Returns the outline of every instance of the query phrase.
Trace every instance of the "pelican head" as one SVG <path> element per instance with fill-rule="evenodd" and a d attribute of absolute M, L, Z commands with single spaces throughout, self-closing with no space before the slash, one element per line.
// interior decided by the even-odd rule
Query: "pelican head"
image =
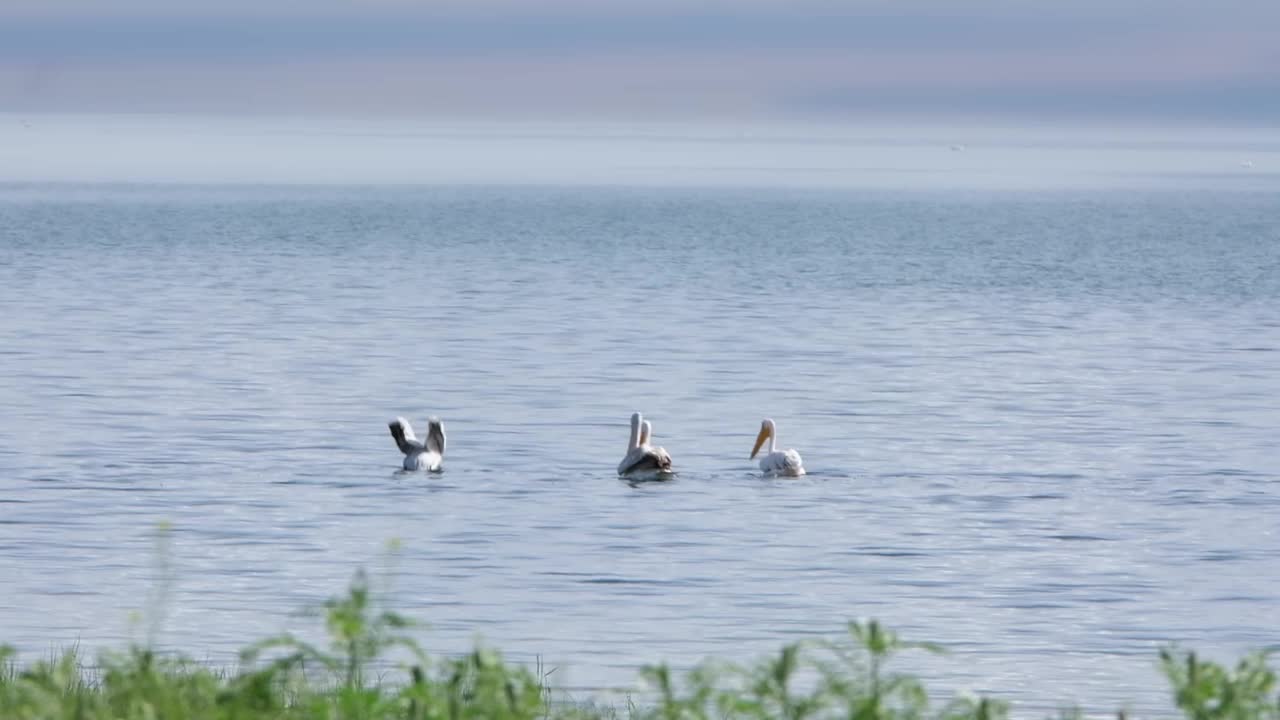
<path fill-rule="evenodd" d="M 775 425 L 773 419 L 765 418 L 762 423 L 749 458 L 754 459 L 766 441 L 775 435 Z"/>
<path fill-rule="evenodd" d="M 647 420 L 642 422 L 641 427 L 639 441 L 639 446 L 644 446 L 650 444 L 651 432 L 651 423 Z"/>
<path fill-rule="evenodd" d="M 642 415 L 638 411 L 632 414 L 630 422 L 630 432 L 628 448 L 628 452 L 637 448 L 640 444 L 640 439 L 642 428 Z"/>

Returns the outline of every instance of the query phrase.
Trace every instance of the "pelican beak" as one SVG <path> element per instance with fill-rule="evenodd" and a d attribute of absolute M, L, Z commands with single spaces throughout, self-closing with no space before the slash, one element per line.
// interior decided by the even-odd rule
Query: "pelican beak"
<path fill-rule="evenodd" d="M 757 437 L 750 455 L 750 459 L 754 459 L 765 441 L 769 435 L 769 431 L 767 426 L 762 425 Z"/>

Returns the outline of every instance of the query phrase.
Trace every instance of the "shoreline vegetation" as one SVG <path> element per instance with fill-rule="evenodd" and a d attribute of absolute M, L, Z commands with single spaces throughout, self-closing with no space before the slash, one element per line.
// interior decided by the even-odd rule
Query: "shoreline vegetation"
<path fill-rule="evenodd" d="M 330 643 L 325 649 L 287 634 L 254 643 L 241 652 L 241 667 L 233 672 L 214 670 L 186 658 L 157 653 L 146 644 L 103 655 L 91 669 L 73 650 L 43 661 L 22 665 L 11 647 L 0 646 L 0 718 L 7 720 L 277 720 L 462 720 L 666 720 L 846 718 L 850 720 L 996 720 L 1010 716 L 1010 705 L 996 698 L 964 696 L 936 705 L 918 679 L 888 667 L 903 652 L 943 652 L 934 645 L 905 641 L 875 621 L 851 621 L 841 642 L 789 643 L 776 654 L 746 665 L 711 659 L 678 678 L 667 665 L 646 666 L 639 672 L 648 689 L 621 708 L 557 698 L 544 672 L 505 662 L 498 652 L 480 647 L 462 657 L 430 658 L 407 633 L 415 623 L 374 603 L 365 572 L 359 571 L 344 595 L 331 598 L 320 609 Z M 1159 664 L 1169 682 L 1172 704 L 1189 720 L 1280 720 L 1280 695 L 1268 652 L 1252 652 L 1231 668 L 1204 660 L 1193 653 L 1171 648 L 1160 651 Z M 1065 708 L 1056 718 L 1084 718 L 1079 709 Z M 391 670 L 384 670 L 393 654 L 407 656 Z"/>

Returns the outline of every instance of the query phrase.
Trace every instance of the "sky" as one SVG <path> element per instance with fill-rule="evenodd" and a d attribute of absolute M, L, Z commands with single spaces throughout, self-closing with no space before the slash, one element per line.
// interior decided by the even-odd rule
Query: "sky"
<path fill-rule="evenodd" d="M 398 0 L 167 0 L 7 0 L 0 4 L 0 112 L 184 112 L 568 118 L 800 117 L 834 119 L 901 117 L 924 121 L 963 117 L 1043 120 L 1111 119 L 1280 126 L 1280 3 L 1273 0 L 1130 0 L 1059 2 L 1036 0 L 846 0 L 837 3 L 814 0 Z"/>

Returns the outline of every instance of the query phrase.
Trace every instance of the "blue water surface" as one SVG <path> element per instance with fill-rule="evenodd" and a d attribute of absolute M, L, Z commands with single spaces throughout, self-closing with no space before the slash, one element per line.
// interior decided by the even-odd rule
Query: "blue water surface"
<path fill-rule="evenodd" d="M 564 688 L 630 687 L 640 664 L 666 659 L 684 668 L 709 655 L 746 659 L 800 638 L 837 637 L 846 619 L 875 616 L 908 638 L 943 643 L 952 655 L 904 659 L 939 689 L 991 691 L 1033 714 L 1076 700 L 1093 710 L 1166 707 L 1155 650 L 1176 641 L 1223 659 L 1280 640 L 1280 484 L 1280 194 L 1262 188 L 1019 189 L 448 184 L 361 186 L 8 183 L 0 193 L 0 636 L 30 657 L 75 644 L 89 652 L 143 638 L 228 666 L 244 643 L 287 629 L 318 638 L 318 622 L 293 613 L 340 591 L 361 564 L 395 608 L 430 625 L 418 635 L 431 652 L 462 652 L 479 636 L 521 661 L 545 658 Z M 632 486 L 614 477 L 633 410 L 643 411 L 680 470 L 675 483 Z M 423 427 L 429 414 L 443 417 L 450 441 L 443 475 L 404 474 L 385 422 L 402 414 Z M 776 419 L 782 444 L 800 449 L 811 474 L 801 480 L 763 480 L 747 456 L 762 417 Z M 169 522 L 173 585 L 161 593 L 155 533 Z"/>

